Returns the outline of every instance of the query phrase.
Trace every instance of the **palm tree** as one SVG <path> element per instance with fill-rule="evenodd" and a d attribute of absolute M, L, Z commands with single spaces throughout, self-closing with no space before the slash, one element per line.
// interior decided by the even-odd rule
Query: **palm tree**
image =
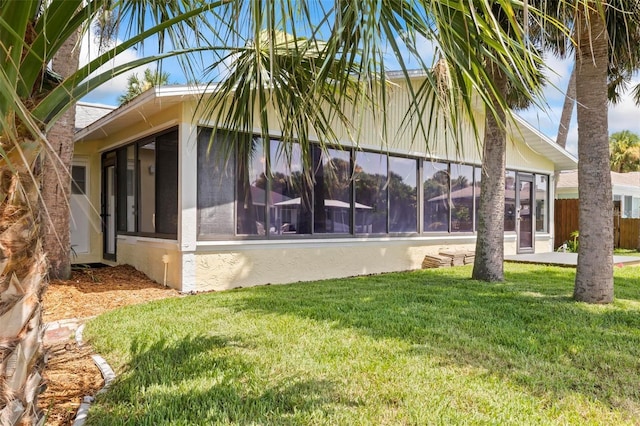
<path fill-rule="evenodd" d="M 142 93 L 151 88 L 154 87 L 168 84 L 169 78 L 169 73 L 158 70 L 153 70 L 146 68 L 141 79 L 136 72 L 129 76 L 127 82 L 127 89 L 125 93 L 118 98 L 119 105 L 123 105 L 129 102 Z"/>
<path fill-rule="evenodd" d="M 614 133 L 610 136 L 609 143 L 610 156 L 609 158 L 611 170 L 615 172 L 622 173 L 636 171 L 640 171 L 640 136 L 627 130 Z"/>
<path fill-rule="evenodd" d="M 175 54 L 182 49 L 181 36 L 197 25 L 194 18 L 220 4 L 202 5 L 198 3 L 177 5 L 161 2 L 165 8 L 149 9 L 147 13 L 157 24 L 107 51 L 65 78 L 55 73 L 47 66 L 64 47 L 66 42 L 80 30 L 86 30 L 102 8 L 117 6 L 132 17 L 132 11 L 139 3 L 121 3 L 104 0 L 54 0 L 43 2 L 34 0 L 15 3 L 9 7 L 3 1 L 0 8 L 0 256 L 0 365 L 0 424 L 37 424 L 41 416 L 36 406 L 37 396 L 41 388 L 43 361 L 41 343 L 41 297 L 46 288 L 45 274 L 47 269 L 39 227 L 43 216 L 39 189 L 42 172 L 41 152 L 52 152 L 47 146 L 45 135 L 75 101 L 108 79 L 134 68 Z M 162 34 L 178 51 L 152 55 L 90 78 L 91 72 L 106 63 L 118 53 L 146 39 Z"/>
<path fill-rule="evenodd" d="M 50 155 L 45 155 L 42 171 L 42 187 L 41 191 L 44 216 L 43 225 L 41 229 L 44 249 L 47 254 L 48 264 L 48 274 L 50 279 L 69 279 L 71 272 L 71 264 L 69 252 L 71 246 L 70 239 L 70 215 L 68 214 L 71 188 L 71 183 L 69 178 L 73 154 L 73 136 L 75 132 L 75 107 L 71 106 L 53 125 L 47 134 Z M 52 66 L 61 77 L 66 78 L 78 70 L 80 49 L 77 31 L 67 39 L 60 48 L 57 55 L 53 59 Z"/>
<path fill-rule="evenodd" d="M 477 221 L 477 235 L 474 265 L 472 275 L 474 279 L 486 281 L 502 281 L 504 277 L 503 267 L 504 257 L 504 222 L 505 200 L 505 173 L 507 137 L 506 133 L 507 119 L 507 113 L 499 102 L 494 102 L 495 114 L 487 113 L 485 119 L 482 162 L 482 176 L 480 186 L 480 202 Z M 513 89 L 504 71 L 490 61 L 486 64 L 487 72 L 495 83 L 496 88 L 501 97 L 508 100 L 507 107 L 521 108 L 530 102 L 526 95 Z M 511 11 L 501 9 L 496 4 L 495 14 L 508 31 L 509 27 L 508 21 Z M 532 76 L 537 85 L 529 90 L 537 92 L 542 86 L 541 78 L 534 73 Z M 518 33 L 510 33 L 516 42 L 522 42 Z M 530 47 L 527 54 L 535 55 L 535 48 Z M 525 32 L 520 29 L 520 35 Z M 522 11 L 518 11 L 521 17 Z"/>
<path fill-rule="evenodd" d="M 208 61 L 216 66 L 231 62 L 230 74 L 211 99 L 212 115 L 220 124 L 242 131 L 259 122 L 264 133 L 268 131 L 267 105 L 274 105 L 281 114 L 282 138 L 286 143 L 295 140 L 308 151 L 310 128 L 326 143 L 338 141 L 330 129 L 337 120 L 347 124 L 358 108 L 372 108 L 384 120 L 387 98 L 384 58 L 388 43 L 409 80 L 401 46 L 416 52 L 417 34 L 438 41 L 439 51 L 448 66 L 448 73 L 438 75 L 423 64 L 426 79 L 410 93 L 412 106 L 406 121 L 408 126 L 414 116 L 429 114 L 433 118 L 416 131 L 428 136 L 439 129 L 455 136 L 462 127 L 462 116 L 472 120 L 475 99 L 485 103 L 489 114 L 508 110 L 501 91 L 483 66 L 488 55 L 510 83 L 527 94 L 535 87 L 535 55 L 530 55 L 496 21 L 492 9 L 483 2 L 451 1 L 338 1 L 327 10 L 320 1 L 262 1 L 219 0 L 208 3 L 197 0 L 168 1 L 98 0 L 31 0 L 0 8 L 0 259 L 0 400 L 0 423 L 37 423 L 41 415 L 34 406 L 40 388 L 42 367 L 41 334 L 41 298 L 46 286 L 46 264 L 39 231 L 42 213 L 38 203 L 41 171 L 40 155 L 46 144 L 45 134 L 74 102 L 107 80 L 136 68 L 171 56 L 186 55 L 183 64 L 193 80 L 197 69 L 189 59 L 206 52 Z M 108 45 L 102 54 L 64 79 L 46 67 L 63 45 L 78 30 L 86 31 L 97 16 L 112 17 L 103 21 L 117 23 L 128 18 L 130 32 L 118 46 Z M 90 74 L 126 49 L 148 41 L 158 42 L 159 51 L 97 75 Z M 250 155 L 252 142 L 238 136 L 237 143 Z M 511 0 L 497 0 L 493 3 L 505 10 L 511 10 Z"/>
<path fill-rule="evenodd" d="M 609 62 L 609 38 L 603 10 L 589 2 L 586 6 L 577 10 L 576 25 L 576 99 L 578 107 L 578 176 L 579 198 L 579 225 L 580 241 L 574 292 L 575 300 L 591 303 L 609 303 L 613 301 L 613 202 L 611 180 L 609 168 L 607 71 Z"/>
<path fill-rule="evenodd" d="M 547 40 L 552 48 L 560 46 L 560 53 L 566 53 L 565 46 L 574 44 L 575 62 L 575 99 L 578 106 L 578 129 L 579 223 L 580 243 L 574 294 L 576 300 L 591 303 L 610 303 L 613 299 L 613 208 L 609 160 L 608 127 L 608 100 L 615 102 L 624 89 L 633 71 L 638 68 L 640 53 L 639 1 L 614 0 L 606 2 L 599 0 L 585 0 L 574 4 L 558 1 L 541 0 L 542 5 L 550 8 L 547 13 L 554 13 L 573 27 L 573 32 L 561 34 L 551 31 Z M 572 102 L 565 102 L 564 121 L 559 124 L 561 129 L 568 128 L 570 116 L 567 112 L 572 106 Z"/>

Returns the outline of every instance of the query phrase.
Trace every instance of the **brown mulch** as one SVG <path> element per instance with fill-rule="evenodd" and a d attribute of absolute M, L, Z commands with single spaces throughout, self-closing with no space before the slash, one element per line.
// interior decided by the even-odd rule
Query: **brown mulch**
<path fill-rule="evenodd" d="M 70 318 L 86 319 L 120 307 L 180 295 L 177 291 L 157 284 L 131 266 L 122 266 L 87 269 L 74 271 L 69 281 L 53 281 L 49 286 L 44 298 L 43 322 L 47 323 Z M 91 358 L 93 352 L 89 346 L 77 347 L 74 340 L 45 345 L 48 360 L 44 375 L 48 388 L 40 396 L 39 404 L 47 415 L 47 425 L 72 425 L 76 412 L 85 396 L 93 396 L 104 384 L 101 374 Z"/>

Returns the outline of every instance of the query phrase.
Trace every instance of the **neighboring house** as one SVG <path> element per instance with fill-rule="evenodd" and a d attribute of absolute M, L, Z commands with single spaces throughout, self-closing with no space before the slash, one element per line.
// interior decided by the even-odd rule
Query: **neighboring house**
<path fill-rule="evenodd" d="M 619 173 L 611 171 L 612 189 L 615 210 L 620 212 L 621 218 L 640 218 L 640 172 Z M 556 195 L 556 199 L 578 199 L 578 176 L 576 171 L 561 173 L 558 180 Z"/>
<path fill-rule="evenodd" d="M 335 128 L 343 143 L 343 149 L 315 150 L 312 156 L 315 183 L 304 185 L 299 173 L 303 166 L 300 151 L 294 148 L 290 167 L 279 154 L 278 128 L 268 129 L 272 137 L 267 142 L 254 135 L 256 149 L 250 162 L 218 155 L 225 136 L 220 131 L 209 150 L 212 123 L 205 118 L 193 119 L 199 93 L 194 88 L 169 86 L 154 88 L 76 133 L 75 162 L 80 187 L 95 208 L 85 205 L 89 217 L 85 229 L 75 228 L 75 236 L 86 243 L 84 251 L 76 250 L 76 263 L 107 262 L 131 264 L 154 279 L 186 292 L 216 290 L 272 283 L 286 283 L 420 268 L 425 255 L 445 249 L 475 249 L 481 159 L 476 138 L 461 141 L 460 152 L 433 139 L 427 152 L 426 142 L 412 139 L 412 132 L 401 132 L 399 127 L 409 102 L 401 83 L 390 101 L 389 133 L 398 135 L 383 145 L 381 124 L 365 111 L 357 148 L 350 143 L 345 129 Z M 516 126 L 509 126 L 507 152 L 507 206 L 505 210 L 505 253 L 553 251 L 553 172 L 576 168 L 575 158 L 518 118 Z"/>

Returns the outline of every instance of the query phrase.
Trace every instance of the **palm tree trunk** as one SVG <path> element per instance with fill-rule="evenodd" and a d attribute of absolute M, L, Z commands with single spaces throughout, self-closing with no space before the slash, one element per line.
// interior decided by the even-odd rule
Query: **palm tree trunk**
<path fill-rule="evenodd" d="M 69 208 L 71 185 L 70 173 L 73 156 L 73 138 L 75 130 L 75 103 L 64 114 L 53 126 L 47 136 L 51 149 L 43 167 L 43 175 L 42 200 L 48 214 L 45 218 L 46 226 L 42 227 L 44 247 L 49 263 L 49 276 L 53 279 L 68 279 L 71 272 L 70 252 L 71 248 L 70 237 L 70 213 Z M 65 79 L 77 71 L 80 48 L 78 44 L 78 32 L 66 40 L 53 60 L 53 69 Z"/>
<path fill-rule="evenodd" d="M 497 101 L 494 101 L 494 107 L 497 112 L 497 117 L 489 111 L 486 112 L 483 151 L 480 202 L 477 229 L 477 237 L 475 259 L 472 275 L 474 279 L 486 281 L 503 281 L 504 277 L 503 267 L 504 255 L 504 225 L 505 191 L 506 137 L 505 124 L 505 112 Z M 491 71 L 496 87 L 504 96 L 507 91 L 507 80 L 505 75 L 494 66 Z"/>
<path fill-rule="evenodd" d="M 613 209 L 611 179 L 609 164 L 607 76 L 608 56 L 608 40 L 604 18 L 596 11 L 590 11 L 588 17 L 583 16 L 579 21 L 577 30 L 579 45 L 576 50 L 576 89 L 578 121 L 578 159 L 579 213 L 579 251 L 574 293 L 575 300 L 591 303 L 610 303 L 613 299 Z"/>
<path fill-rule="evenodd" d="M 566 148 L 566 144 L 573 110 L 576 99 L 576 69 L 574 65 L 571 73 L 566 92 L 562 111 L 557 135 L 556 139 L 556 143 L 563 148 Z M 554 195 L 557 188 L 560 172 L 556 171 L 554 174 Z"/>
<path fill-rule="evenodd" d="M 0 424 L 37 424 L 43 418 L 36 404 L 41 389 L 44 361 L 42 349 L 41 302 L 46 285 L 46 263 L 39 234 L 38 193 L 39 185 L 38 166 L 33 173 L 16 158 L 11 168 L 4 163 L 0 170 L 0 269 Z"/>

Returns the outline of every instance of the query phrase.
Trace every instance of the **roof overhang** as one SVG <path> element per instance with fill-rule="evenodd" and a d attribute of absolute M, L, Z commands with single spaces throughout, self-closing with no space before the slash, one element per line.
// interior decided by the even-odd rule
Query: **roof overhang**
<path fill-rule="evenodd" d="M 511 129 L 512 135 L 517 138 L 521 137 L 523 143 L 527 145 L 531 150 L 547 158 L 553 162 L 555 171 L 576 170 L 578 161 L 577 158 L 536 129 L 523 119 L 516 114 L 513 114 L 515 121 L 515 128 Z"/>
<path fill-rule="evenodd" d="M 75 142 L 100 139 L 108 137 L 142 121 L 146 121 L 151 117 L 164 109 L 189 100 L 196 100 L 202 95 L 216 90 L 216 86 L 162 86 L 149 89 L 129 103 L 113 111 L 76 133 L 74 138 Z M 516 138 L 520 139 L 533 151 L 547 158 L 554 163 L 554 171 L 571 170 L 577 169 L 577 159 L 567 151 L 532 126 L 514 113 L 514 121 L 509 126 L 511 134 Z M 420 77 L 417 73 L 415 77 Z"/>
<path fill-rule="evenodd" d="M 141 121 L 145 121 L 149 118 L 167 108 L 181 103 L 188 100 L 195 100 L 204 93 L 210 92 L 215 89 L 195 86 L 163 86 L 149 89 L 130 102 L 114 110 L 76 133 L 74 137 L 75 142 L 101 139 L 119 132 Z"/>

